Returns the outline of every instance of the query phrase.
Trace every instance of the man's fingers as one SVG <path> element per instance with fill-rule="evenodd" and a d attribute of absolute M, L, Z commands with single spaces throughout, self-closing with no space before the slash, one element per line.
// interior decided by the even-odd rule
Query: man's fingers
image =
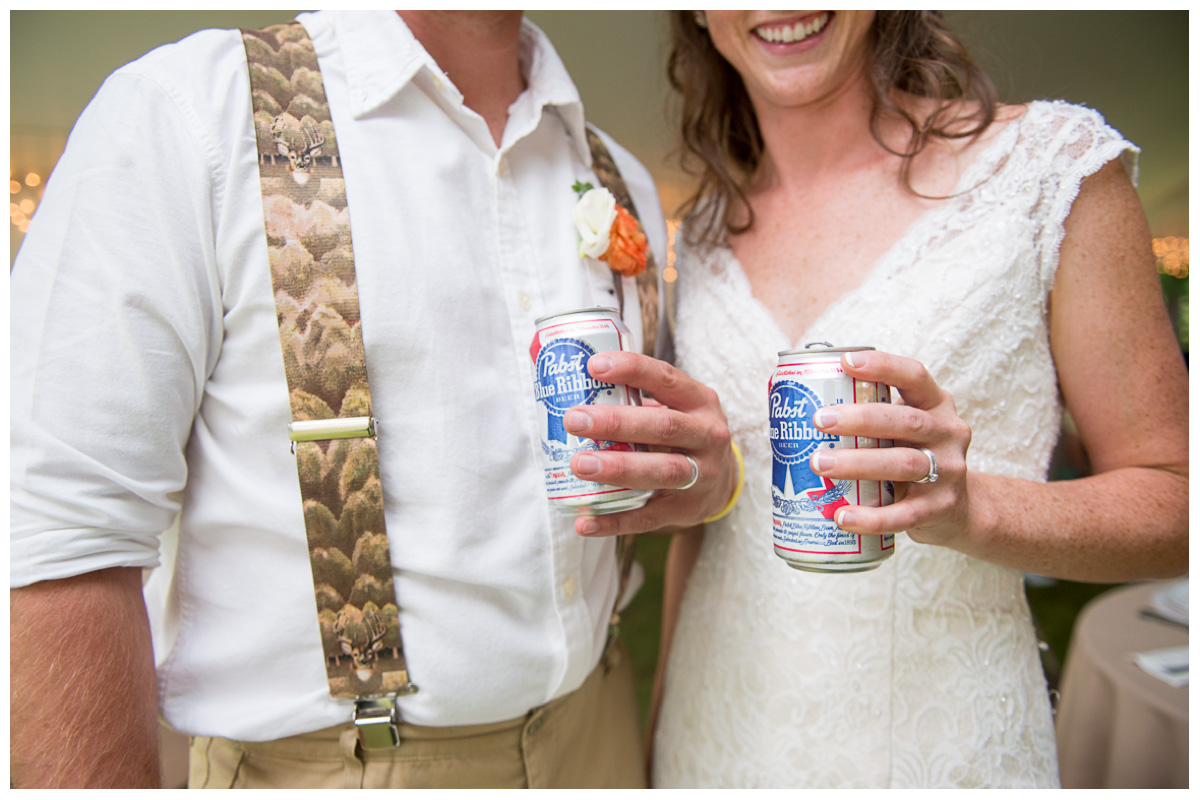
<path fill-rule="evenodd" d="M 674 521 L 678 519 L 680 510 L 686 507 L 688 500 L 683 496 L 687 493 L 665 493 L 654 498 L 645 506 L 639 509 L 618 513 L 598 515 L 582 515 L 575 519 L 575 530 L 578 535 L 599 537 L 651 532 L 679 527 Z"/>
<path fill-rule="evenodd" d="M 583 451 L 572 456 L 571 469 L 576 477 L 597 483 L 636 489 L 651 489 L 657 492 L 643 508 L 620 513 L 579 517 L 574 528 L 582 535 L 597 536 L 646 532 L 693 523 L 712 515 L 730 495 L 737 467 L 731 447 L 729 430 L 716 393 L 669 364 L 637 353 L 605 351 L 590 358 L 587 369 L 595 380 L 635 387 L 656 400 L 643 406 L 575 406 L 564 416 L 563 425 L 570 434 L 595 441 L 646 444 L 648 452 L 615 449 Z"/>
<path fill-rule="evenodd" d="M 563 416 L 564 427 L 572 435 L 593 440 L 636 443 L 689 450 L 701 448 L 707 441 L 702 423 L 696 417 L 662 406 L 621 406 L 590 405 L 572 408 Z"/>
<path fill-rule="evenodd" d="M 632 489 L 654 489 L 683 487 L 693 478 L 692 463 L 684 455 L 672 453 L 642 453 L 634 454 L 616 451 L 585 451 L 572 456 L 570 466 L 575 475 L 584 480 Z"/>
<path fill-rule="evenodd" d="M 594 377 L 605 382 L 633 386 L 650 395 L 663 404 L 679 410 L 688 411 L 708 406 L 715 407 L 719 405 L 715 393 L 705 385 L 694 380 L 682 371 L 667 363 L 641 354 L 621 351 L 610 351 L 596 354 L 588 361 L 588 371 Z"/>

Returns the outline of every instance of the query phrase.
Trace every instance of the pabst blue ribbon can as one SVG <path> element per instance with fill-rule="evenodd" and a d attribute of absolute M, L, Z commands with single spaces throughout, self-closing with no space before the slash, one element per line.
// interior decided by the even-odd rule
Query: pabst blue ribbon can
<path fill-rule="evenodd" d="M 812 473 L 810 458 L 820 448 L 849 449 L 891 447 L 892 441 L 861 437 L 828 435 L 814 426 L 812 417 L 822 407 L 865 402 L 890 402 L 890 389 L 886 384 L 857 380 L 845 373 L 841 365 L 842 352 L 875 349 L 870 347 L 836 347 L 822 343 L 809 345 L 803 350 L 781 351 L 769 388 L 770 440 L 772 455 L 772 531 L 775 552 L 792 568 L 817 572 L 855 572 L 873 569 L 895 552 L 894 535 L 856 535 L 840 529 L 834 521 L 838 509 L 848 505 L 880 506 L 892 504 L 895 495 L 891 481 L 832 480 Z"/>
<path fill-rule="evenodd" d="M 598 307 L 570 311 L 540 318 L 530 349 L 533 364 L 534 388 L 547 495 L 551 505 L 561 511 L 600 514 L 631 510 L 644 506 L 652 494 L 652 490 L 635 490 L 582 480 L 575 476 L 570 468 L 571 456 L 577 452 L 589 450 L 646 451 L 646 446 L 619 442 L 599 441 L 576 437 L 566 431 L 563 420 L 569 408 L 581 405 L 641 405 L 640 392 L 634 387 L 605 383 L 594 378 L 587 372 L 587 362 L 593 354 L 606 351 L 630 350 L 631 335 L 616 309 Z"/>

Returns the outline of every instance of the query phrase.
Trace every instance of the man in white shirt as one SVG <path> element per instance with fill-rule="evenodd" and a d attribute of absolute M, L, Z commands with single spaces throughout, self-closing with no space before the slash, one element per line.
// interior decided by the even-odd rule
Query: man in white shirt
<path fill-rule="evenodd" d="M 738 471 L 716 395 L 662 362 L 632 353 L 615 354 L 606 381 L 636 385 L 663 403 L 593 417 L 587 437 L 654 444 L 653 453 L 602 453 L 588 479 L 659 492 L 643 509 L 595 518 L 557 516 L 545 503 L 527 353 L 537 317 L 572 308 L 614 304 L 612 274 L 603 262 L 580 258 L 570 215 L 576 182 L 594 182 L 578 94 L 545 36 L 516 12 L 321 12 L 300 16 L 316 50 L 335 128 L 353 229 L 353 246 L 392 565 L 408 668 L 420 692 L 399 698 L 402 744 L 383 753 L 354 746 L 353 703 L 329 696 L 305 538 L 304 513 L 286 430 L 290 417 L 268 258 L 245 54 L 237 31 L 205 31 L 151 53 L 111 76 L 78 122 L 12 272 L 12 772 L 16 786 L 150 786 L 157 782 L 156 713 L 193 739 L 193 785 L 640 785 L 637 715 L 618 651 L 606 647 L 609 614 L 618 598 L 613 535 L 692 525 L 719 511 L 733 493 Z M 655 258 L 665 264 L 665 230 L 650 176 L 627 152 L 606 139 L 641 217 Z M 147 589 L 155 625 L 153 658 L 141 574 L 158 566 Z M 159 539 L 178 520 L 177 555 Z M 636 312 L 625 314 L 637 345 L 643 334 Z"/>

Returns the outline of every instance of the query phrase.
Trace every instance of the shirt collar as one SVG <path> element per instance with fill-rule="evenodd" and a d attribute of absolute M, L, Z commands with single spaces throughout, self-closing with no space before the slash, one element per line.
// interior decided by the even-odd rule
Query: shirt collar
<path fill-rule="evenodd" d="M 379 108 L 397 94 L 423 70 L 442 81 L 451 82 L 394 10 L 365 12 L 330 12 L 345 66 L 352 116 L 360 118 Z M 585 133 L 585 117 L 578 91 L 548 37 L 528 19 L 523 19 L 521 33 L 521 68 L 526 78 L 527 88 L 514 104 L 514 111 L 520 106 L 526 106 L 533 117 L 543 108 L 550 107 L 564 123 L 574 148 L 584 163 L 590 165 L 591 157 Z"/>
<path fill-rule="evenodd" d="M 529 94 L 533 106 L 549 107 L 555 111 L 565 126 L 573 146 L 583 163 L 591 166 L 591 157 L 585 131 L 585 117 L 582 102 L 577 89 L 550 40 L 537 26 L 525 18 L 522 23 L 521 40 L 521 60 L 528 87 L 522 98 Z"/>

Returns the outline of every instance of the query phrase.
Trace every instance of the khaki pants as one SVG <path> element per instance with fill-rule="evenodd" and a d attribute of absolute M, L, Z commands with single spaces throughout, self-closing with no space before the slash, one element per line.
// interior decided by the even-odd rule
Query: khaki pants
<path fill-rule="evenodd" d="M 249 743 L 209 737 L 191 738 L 188 788 L 646 788 L 640 731 L 631 663 L 624 646 L 619 640 L 611 644 L 600 663 L 579 689 L 515 720 L 485 725 L 439 728 L 401 724 L 399 747 L 365 751 L 359 748 L 353 724 L 265 743 Z"/>

